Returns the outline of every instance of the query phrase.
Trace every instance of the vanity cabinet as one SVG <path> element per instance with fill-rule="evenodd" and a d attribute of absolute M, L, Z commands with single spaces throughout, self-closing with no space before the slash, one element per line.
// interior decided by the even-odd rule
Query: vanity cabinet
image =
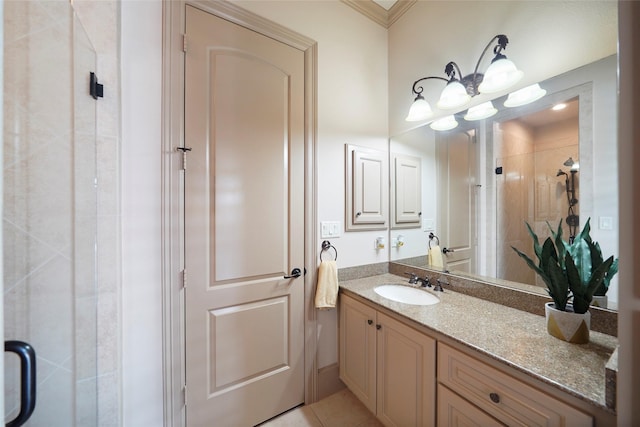
<path fill-rule="evenodd" d="M 363 303 L 342 294 L 340 300 L 340 378 L 349 388 L 382 423 L 388 426 L 435 426 L 435 373 L 436 343 L 434 339 L 417 331 Z"/>
<path fill-rule="evenodd" d="M 438 426 L 492 425 L 555 426 L 592 426 L 594 421 L 592 417 L 518 380 L 513 377 L 443 343 L 438 343 Z"/>

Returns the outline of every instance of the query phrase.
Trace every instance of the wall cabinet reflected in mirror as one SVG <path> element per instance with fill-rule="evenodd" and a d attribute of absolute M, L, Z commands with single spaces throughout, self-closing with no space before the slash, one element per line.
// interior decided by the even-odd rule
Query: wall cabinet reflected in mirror
<path fill-rule="evenodd" d="M 402 233 L 405 244 L 390 249 L 390 261 L 428 268 L 427 255 L 430 231 L 439 237 L 441 249 L 446 247 L 445 268 L 452 273 L 506 286 L 525 288 L 529 291 L 545 293 L 544 286 L 510 247 L 532 252 L 532 241 L 526 230 L 525 221 L 529 223 L 543 240 L 549 234 L 547 222 L 556 228 L 561 221 L 566 239 L 580 231 L 587 219 L 591 217 L 592 236 L 601 246 L 605 255 L 618 255 L 617 136 L 616 56 L 612 56 L 542 82 L 547 95 L 534 103 L 516 108 L 501 108 L 498 115 L 480 122 L 468 122 L 453 131 L 435 132 L 425 125 L 390 139 L 390 153 L 401 153 L 421 158 L 422 195 L 421 226 L 414 228 L 390 231 L 390 240 Z M 617 300 L 617 284 L 614 280 L 608 294 L 613 309 Z M 566 109 L 558 112 L 549 109 L 560 102 L 568 104 Z M 389 209 L 393 214 L 397 201 L 391 197 Z M 502 106 L 504 99 L 496 99 L 493 104 Z"/>
<path fill-rule="evenodd" d="M 396 153 L 390 153 L 390 177 L 391 201 L 390 206 L 391 228 L 395 229 L 402 228 L 418 228 L 421 226 L 422 206 L 422 162 L 421 157 Z"/>

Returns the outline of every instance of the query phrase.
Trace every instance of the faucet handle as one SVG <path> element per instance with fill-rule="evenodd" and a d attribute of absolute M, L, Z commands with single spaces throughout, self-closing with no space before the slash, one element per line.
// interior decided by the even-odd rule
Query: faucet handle
<path fill-rule="evenodd" d="M 417 278 L 417 281 L 421 283 L 421 287 L 432 287 L 432 286 L 430 282 L 429 277 L 425 276 L 424 278 Z"/>
<path fill-rule="evenodd" d="M 411 284 L 415 284 L 418 282 L 418 278 L 417 275 L 411 272 L 405 272 L 405 274 L 410 276 L 409 279 L 409 283 Z"/>
<path fill-rule="evenodd" d="M 447 284 L 449 283 L 443 282 L 439 279 L 436 280 L 437 284 L 434 287 L 434 291 L 443 292 L 442 284 L 448 285 Z"/>

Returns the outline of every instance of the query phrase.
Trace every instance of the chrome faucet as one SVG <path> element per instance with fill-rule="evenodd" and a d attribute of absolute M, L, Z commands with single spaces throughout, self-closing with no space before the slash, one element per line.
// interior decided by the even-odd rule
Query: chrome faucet
<path fill-rule="evenodd" d="M 419 283 L 421 287 L 430 287 L 432 286 L 430 282 L 428 277 L 426 276 L 423 278 L 418 277 L 417 275 L 411 272 L 405 272 L 405 274 L 409 276 L 409 284 L 417 284 Z"/>
<path fill-rule="evenodd" d="M 406 275 L 409 275 L 409 284 L 416 284 L 418 281 L 418 276 L 411 272 L 405 272 Z"/>

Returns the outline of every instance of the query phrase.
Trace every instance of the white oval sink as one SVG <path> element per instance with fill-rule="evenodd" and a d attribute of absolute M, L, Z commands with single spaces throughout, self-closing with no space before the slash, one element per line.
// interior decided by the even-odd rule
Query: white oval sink
<path fill-rule="evenodd" d="M 415 305 L 432 305 L 440 302 L 438 297 L 426 291 L 416 288 L 412 288 L 407 286 L 390 284 L 376 286 L 374 290 L 377 294 L 385 298 L 398 302 Z"/>

